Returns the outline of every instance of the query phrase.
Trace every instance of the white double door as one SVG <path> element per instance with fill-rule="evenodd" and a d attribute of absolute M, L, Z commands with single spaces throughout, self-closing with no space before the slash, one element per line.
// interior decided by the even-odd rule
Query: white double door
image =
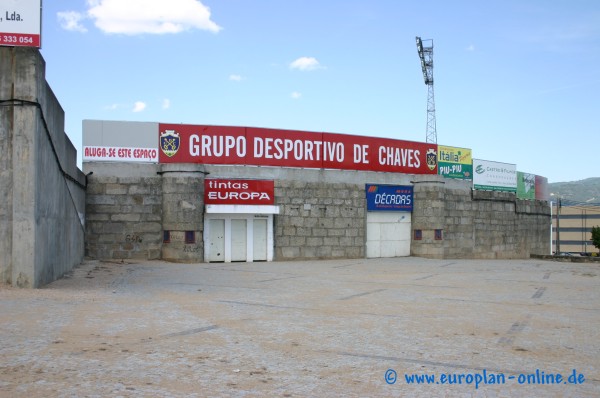
<path fill-rule="evenodd" d="M 206 262 L 272 261 L 273 253 L 273 240 L 272 215 L 236 214 L 206 214 L 204 222 L 204 248 Z"/>

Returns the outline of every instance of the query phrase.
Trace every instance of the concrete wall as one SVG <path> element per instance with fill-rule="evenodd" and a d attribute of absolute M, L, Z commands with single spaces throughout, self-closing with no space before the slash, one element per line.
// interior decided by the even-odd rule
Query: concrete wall
<path fill-rule="evenodd" d="M 0 106 L 0 281 L 10 283 L 12 278 L 12 239 L 13 203 L 12 197 L 13 177 L 13 151 L 12 151 L 14 131 L 14 108 L 7 106 L 3 103 Z M 14 83 L 13 68 L 12 64 L 13 60 L 13 55 L 4 48 L 0 47 L 0 100 L 10 99 L 14 97 L 13 89 Z"/>
<path fill-rule="evenodd" d="M 470 182 L 446 179 L 440 176 L 423 176 L 353 171 L 240 166 L 95 163 L 85 163 L 84 172 L 92 172 L 87 202 L 88 220 L 87 255 L 98 258 L 154 258 L 160 250 L 160 257 L 174 261 L 203 262 L 203 183 L 206 173 L 212 178 L 246 178 L 275 180 L 275 203 L 280 209 L 280 214 L 275 216 L 275 259 L 365 258 L 366 222 L 365 183 L 414 185 L 415 201 L 412 217 L 413 229 L 422 229 L 424 240 L 411 242 L 411 254 L 425 257 L 440 258 L 526 258 L 531 254 L 545 254 L 549 249 L 550 210 L 547 202 L 515 200 L 515 194 L 472 191 Z M 196 232 L 196 243 L 191 245 L 178 238 L 162 245 L 162 230 L 173 231 L 181 235 L 186 231 Z M 131 245 L 126 235 L 146 231 L 142 241 Z M 141 194 L 140 188 L 151 184 L 154 188 L 151 193 Z M 442 240 L 434 240 L 434 229 L 443 230 Z M 130 201 L 136 202 L 138 207 L 131 207 Z"/>
<path fill-rule="evenodd" d="M 0 149 L 2 156 L 0 175 L 0 231 L 2 235 L 0 250 L 0 273 L 3 282 L 22 287 L 38 287 L 58 278 L 82 261 L 84 249 L 84 229 L 85 177 L 76 165 L 76 151 L 64 132 L 64 112 L 45 79 L 45 63 L 37 49 L 0 47 L 0 101 Z"/>

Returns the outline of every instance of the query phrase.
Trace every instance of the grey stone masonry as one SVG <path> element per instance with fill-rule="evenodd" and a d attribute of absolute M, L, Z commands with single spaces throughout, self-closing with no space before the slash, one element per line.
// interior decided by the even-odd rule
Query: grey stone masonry
<path fill-rule="evenodd" d="M 365 256 L 365 202 L 364 185 L 340 183 L 291 181 L 276 181 L 275 188 L 276 204 L 280 205 L 280 213 L 275 219 L 275 258 L 280 259 L 350 258 L 360 258 Z"/>
<path fill-rule="evenodd" d="M 86 227 L 86 255 L 93 258 L 106 259 L 161 259 L 162 227 L 162 200 L 161 177 L 157 175 L 153 176 L 122 177 L 91 175 L 88 179 L 88 189 L 86 201 L 87 222 Z"/>
<path fill-rule="evenodd" d="M 106 163 L 84 163 L 84 172 L 89 173 L 86 203 L 87 218 L 86 229 L 86 255 L 92 258 L 105 260 L 142 259 L 163 259 L 176 262 L 203 262 L 203 228 L 204 206 L 203 200 L 204 176 L 201 165 L 174 165 Z M 190 232 L 193 239 L 189 242 Z"/>
<path fill-rule="evenodd" d="M 527 258 L 532 254 L 548 254 L 550 250 L 550 209 L 547 201 L 519 200 L 513 192 L 474 191 L 466 184 L 462 187 L 454 188 L 446 187 L 443 180 L 414 184 L 415 199 L 412 230 L 422 230 L 422 240 L 413 240 L 411 247 L 411 255 L 435 258 L 472 258 L 495 259 Z M 442 231 L 442 239 L 436 240 L 434 235 L 436 229 Z"/>
<path fill-rule="evenodd" d="M 204 262 L 203 238 L 204 212 L 204 166 L 192 164 L 161 164 L 162 186 L 163 230 L 169 234 L 169 239 L 163 243 L 161 258 L 167 260 L 177 262 Z"/>
<path fill-rule="evenodd" d="M 192 164 L 131 164 L 95 162 L 84 164 L 84 172 L 95 172 L 89 178 L 87 201 L 87 226 L 86 253 L 91 257 L 104 259 L 157 258 L 185 262 L 202 262 L 204 253 L 203 239 L 204 221 L 203 185 L 206 173 L 212 178 L 251 179 L 273 180 L 275 185 L 275 202 L 280 212 L 274 216 L 274 260 L 342 258 L 364 258 L 366 254 L 366 208 L 365 183 L 411 185 L 415 188 L 411 231 L 422 231 L 422 240 L 411 239 L 411 255 L 434 258 L 527 258 L 532 254 L 545 254 L 549 253 L 550 210 L 547 202 L 517 200 L 513 193 L 472 191 L 470 181 L 451 180 L 435 175 L 422 176 L 383 173 L 262 167 L 202 165 Z"/>

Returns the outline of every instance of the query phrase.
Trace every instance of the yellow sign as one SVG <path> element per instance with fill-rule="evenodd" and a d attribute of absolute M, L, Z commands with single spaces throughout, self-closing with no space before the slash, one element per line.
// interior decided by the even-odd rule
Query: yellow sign
<path fill-rule="evenodd" d="M 472 153 L 471 149 L 438 145 L 438 174 L 448 178 L 471 179 L 473 178 L 472 160 Z"/>
<path fill-rule="evenodd" d="M 448 146 L 438 145 L 438 162 L 452 163 L 465 164 L 472 164 L 472 153 L 471 149 L 452 147 Z"/>

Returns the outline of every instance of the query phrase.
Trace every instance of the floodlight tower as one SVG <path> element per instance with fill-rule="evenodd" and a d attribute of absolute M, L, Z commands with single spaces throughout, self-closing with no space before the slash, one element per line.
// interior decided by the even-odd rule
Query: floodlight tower
<path fill-rule="evenodd" d="M 422 39 L 420 37 L 416 37 L 416 41 L 419 57 L 421 61 L 422 70 L 425 84 L 428 86 L 427 111 L 427 117 L 426 140 L 427 143 L 437 143 L 436 121 L 435 112 L 434 90 L 433 67 L 433 39 L 425 40 L 426 41 L 430 41 L 432 45 L 424 47 Z"/>

